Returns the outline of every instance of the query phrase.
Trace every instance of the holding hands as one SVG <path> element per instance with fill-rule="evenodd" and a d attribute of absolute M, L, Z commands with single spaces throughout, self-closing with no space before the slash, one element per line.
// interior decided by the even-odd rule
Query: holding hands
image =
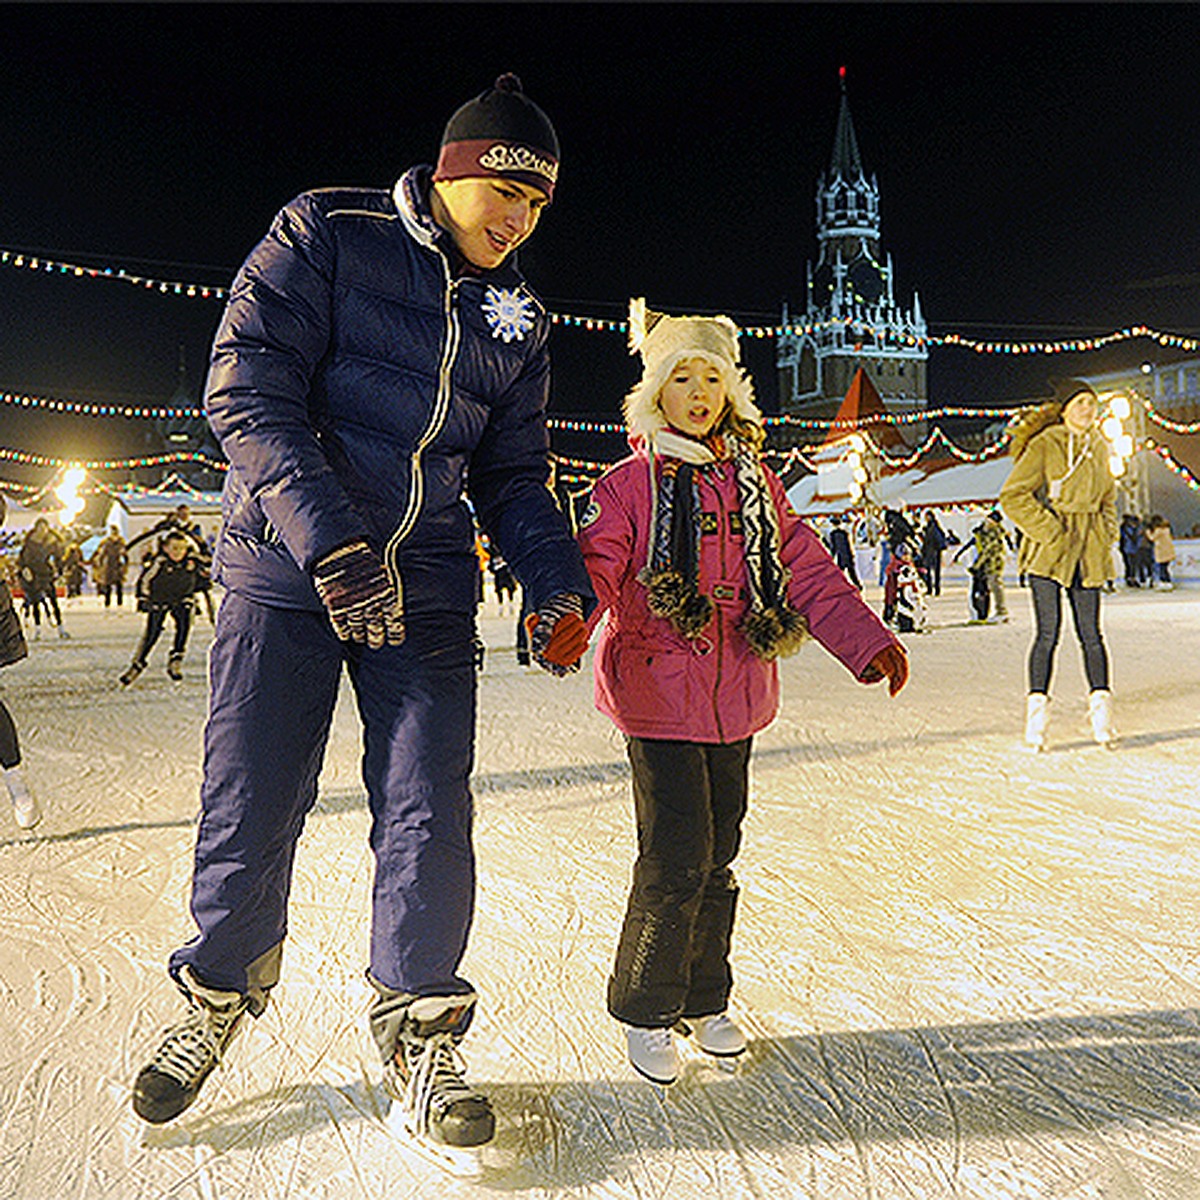
<path fill-rule="evenodd" d="M 558 677 L 579 670 L 580 660 L 588 645 L 589 635 L 582 614 L 582 600 L 574 594 L 561 593 L 545 603 L 538 611 L 529 615 L 525 623 L 530 640 L 530 650 L 535 661 L 545 670 Z"/>

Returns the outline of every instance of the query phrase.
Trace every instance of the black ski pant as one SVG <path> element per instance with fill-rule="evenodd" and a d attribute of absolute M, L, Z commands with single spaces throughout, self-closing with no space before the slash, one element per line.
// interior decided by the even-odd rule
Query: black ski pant
<path fill-rule="evenodd" d="M 1030 574 L 1029 583 L 1033 601 L 1036 631 L 1028 662 L 1029 693 L 1048 693 L 1061 624 L 1061 596 L 1064 588 L 1054 579 Z M 1078 570 L 1072 586 L 1066 590 L 1070 604 L 1076 633 L 1082 652 L 1086 677 L 1091 690 L 1109 689 L 1109 662 L 1099 625 L 1100 603 L 1100 589 L 1082 587 Z"/>
<path fill-rule="evenodd" d="M 150 652 L 162 634 L 168 613 L 174 622 L 174 635 L 171 655 L 182 657 L 185 651 L 192 618 L 193 604 L 190 598 L 166 609 L 152 608 L 147 614 L 147 620 L 142 639 L 134 655 L 133 663 L 145 667 Z"/>
<path fill-rule="evenodd" d="M 696 1017 L 724 1011 L 732 985 L 729 952 L 738 891 L 731 866 L 738 851 L 746 808 L 751 738 L 725 745 L 631 738 L 627 738 L 637 825 L 638 856 L 608 992 L 608 1011 L 621 1022 L 640 1027 L 669 1027 L 682 1017 Z"/>
<path fill-rule="evenodd" d="M 10 712 L 4 703 L 0 700 L 0 768 L 9 769 L 20 765 L 21 759 L 19 740 L 16 727 Z"/>

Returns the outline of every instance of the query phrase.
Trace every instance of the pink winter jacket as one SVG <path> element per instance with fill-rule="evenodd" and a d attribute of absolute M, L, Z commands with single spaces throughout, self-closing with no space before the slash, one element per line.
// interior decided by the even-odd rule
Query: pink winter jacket
<path fill-rule="evenodd" d="M 641 449 L 612 468 L 595 486 L 578 538 L 599 602 L 589 622 L 593 629 L 606 610 L 609 618 L 598 640 L 594 661 L 595 703 L 625 734 L 646 738 L 726 744 L 746 738 L 771 723 L 779 708 L 778 665 L 755 657 L 739 629 L 749 598 L 742 534 L 731 527 L 731 515 L 739 512 L 735 469 L 728 461 L 697 471 L 705 528 L 700 540 L 698 588 L 714 600 L 715 617 L 700 637 L 690 641 L 648 609 L 647 590 L 636 578 L 646 563 L 651 502 L 646 451 Z M 864 602 L 817 537 L 792 510 L 777 476 L 765 471 L 779 517 L 783 562 L 792 574 L 787 589 L 792 606 L 807 618 L 812 636 L 858 677 L 883 648 L 900 643 Z"/>

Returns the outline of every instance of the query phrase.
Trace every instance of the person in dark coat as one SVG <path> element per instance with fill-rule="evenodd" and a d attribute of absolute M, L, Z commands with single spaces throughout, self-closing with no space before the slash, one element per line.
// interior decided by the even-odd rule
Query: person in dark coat
<path fill-rule="evenodd" d="M 929 508 L 926 512 L 921 532 L 919 569 L 921 573 L 928 593 L 935 596 L 940 595 L 942 566 L 942 556 L 948 544 L 946 535 L 933 510 Z"/>
<path fill-rule="evenodd" d="M 470 779 L 474 763 L 478 579 L 472 512 L 532 599 L 532 656 L 553 675 L 578 669 L 595 595 L 566 521 L 548 490 L 549 315 L 517 269 L 514 253 L 533 231 L 556 186 L 559 145 L 549 120 L 510 74 L 453 114 L 435 167 L 414 166 L 389 190 L 332 188 L 304 193 L 288 203 L 237 275 L 213 347 L 204 403 L 210 423 L 229 460 L 214 573 L 225 589 L 210 653 L 211 686 L 191 906 L 199 934 L 170 957 L 169 971 L 191 1006 L 134 1082 L 134 1111 L 152 1123 L 173 1119 L 193 1101 L 246 1013 L 261 1014 L 280 973 L 293 856 L 317 783 L 343 668 L 348 669 L 364 726 L 364 773 L 375 862 L 368 977 L 377 995 L 368 1020 L 383 1063 L 384 1086 L 411 1133 L 437 1153 L 486 1143 L 495 1128 L 490 1103 L 464 1080 L 455 1048 L 470 1024 L 477 996 L 460 969 L 471 923 L 475 888 Z"/>
<path fill-rule="evenodd" d="M 110 526 L 106 536 L 97 546 L 91 557 L 92 578 L 98 594 L 103 598 L 105 608 L 110 608 L 114 597 L 117 607 L 122 607 L 124 585 L 129 559 L 126 543 L 116 526 Z"/>
<path fill-rule="evenodd" d="M 6 704 L 0 698 L 0 769 L 13 806 L 14 818 L 19 827 L 26 829 L 36 826 L 42 817 L 40 807 L 28 784 L 21 767 L 22 758 L 17 728 L 11 713 Z M 0 668 L 23 660 L 28 654 L 20 617 L 15 607 L 7 580 L 0 577 Z M 7 504 L 5 497 L 0 492 L 0 527 L 6 518 Z"/>
<path fill-rule="evenodd" d="M 831 520 L 831 527 L 827 535 L 826 541 L 831 555 L 838 566 L 845 572 L 852 583 L 861 590 L 862 585 L 857 574 L 853 549 L 841 515 L 834 515 Z"/>
<path fill-rule="evenodd" d="M 119 679 L 122 686 L 129 686 L 146 668 L 149 654 L 161 635 L 168 615 L 174 623 L 174 638 L 166 670 L 172 680 L 182 679 L 182 666 L 194 609 L 193 598 L 199 588 L 204 567 L 191 539 L 179 528 L 167 530 L 161 541 L 161 548 L 153 554 L 139 576 L 137 586 L 137 608 L 147 614 L 145 628 L 130 665 Z"/>
<path fill-rule="evenodd" d="M 25 606 L 34 621 L 35 637 L 40 636 L 41 612 L 43 605 L 61 637 L 65 639 L 69 636 L 63 625 L 56 589 L 58 576 L 61 572 L 64 552 L 62 543 L 45 517 L 38 517 L 25 539 L 18 557 L 17 568 L 26 602 Z"/>

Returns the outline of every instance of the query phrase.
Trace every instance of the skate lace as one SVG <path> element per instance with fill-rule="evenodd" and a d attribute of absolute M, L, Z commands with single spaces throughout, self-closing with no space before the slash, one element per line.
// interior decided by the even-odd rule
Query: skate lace
<path fill-rule="evenodd" d="M 234 1006 L 226 1010 L 194 1008 L 187 1018 L 172 1030 L 157 1051 L 149 1065 L 155 1071 L 167 1075 L 186 1086 L 220 1061 L 223 1050 L 241 1013 L 241 1009 Z"/>
<path fill-rule="evenodd" d="M 462 1077 L 465 1064 L 455 1045 L 453 1037 L 449 1032 L 439 1032 L 424 1038 L 421 1052 L 410 1060 L 410 1073 L 406 1089 L 406 1106 L 417 1122 L 422 1133 L 429 1133 L 430 1114 L 434 1108 L 445 1110 L 459 1100 L 474 1098 L 475 1094 Z"/>
<path fill-rule="evenodd" d="M 665 1028 L 651 1028 L 631 1027 L 630 1031 L 646 1050 L 653 1054 L 668 1053 L 672 1044 L 670 1029 Z"/>

